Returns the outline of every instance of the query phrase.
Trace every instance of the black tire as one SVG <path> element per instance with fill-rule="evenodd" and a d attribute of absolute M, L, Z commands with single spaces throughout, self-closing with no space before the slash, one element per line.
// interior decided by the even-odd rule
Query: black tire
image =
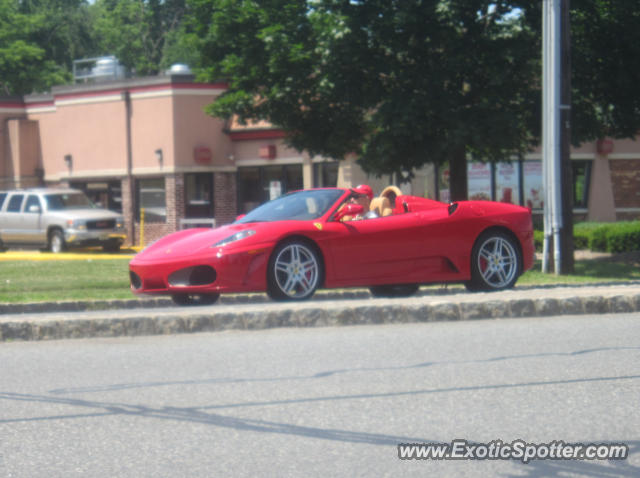
<path fill-rule="evenodd" d="M 522 271 L 522 260 L 519 245 L 513 237 L 501 231 L 488 231 L 479 237 L 473 247 L 471 258 L 471 280 L 464 284 L 469 291 L 496 291 L 509 289 L 514 286 Z"/>
<path fill-rule="evenodd" d="M 281 244 L 275 249 L 270 258 L 267 270 L 267 293 L 273 300 L 282 301 L 290 301 L 305 300 L 311 297 L 322 282 L 323 274 L 323 263 L 315 247 L 306 242 L 298 240 L 293 240 Z"/>
<path fill-rule="evenodd" d="M 6 252 L 8 249 L 5 245 L 3 241 L 0 238 L 0 253 L 2 252 Z"/>
<path fill-rule="evenodd" d="M 49 238 L 48 249 L 53 253 L 60 253 L 65 251 L 67 247 L 63 232 L 59 229 L 53 229 L 49 234 Z"/>
<path fill-rule="evenodd" d="M 205 305 L 211 305 L 217 302 L 220 294 L 216 293 L 196 294 L 185 294 L 173 294 L 171 297 L 173 301 L 176 305 L 184 306 Z"/>
<path fill-rule="evenodd" d="M 374 286 L 370 287 L 370 292 L 374 297 L 387 298 L 393 298 L 408 297 L 413 295 L 417 292 L 419 288 L 419 284 L 396 284 L 394 285 L 386 285 Z"/>
<path fill-rule="evenodd" d="M 120 242 L 116 240 L 117 241 L 110 241 L 106 242 L 103 246 L 103 251 L 108 253 L 112 253 L 119 252 L 121 246 Z"/>

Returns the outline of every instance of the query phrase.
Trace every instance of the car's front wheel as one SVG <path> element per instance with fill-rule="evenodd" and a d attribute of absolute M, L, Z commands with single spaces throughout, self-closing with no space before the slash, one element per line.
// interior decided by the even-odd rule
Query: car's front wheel
<path fill-rule="evenodd" d="M 301 241 L 290 241 L 282 244 L 276 248 L 271 257 L 268 267 L 268 280 L 267 293 L 273 300 L 304 300 L 311 297 L 320 284 L 323 271 L 321 259 L 313 246 Z"/>
<path fill-rule="evenodd" d="M 512 237 L 501 231 L 489 231 L 479 237 L 472 251 L 471 280 L 465 284 L 468 290 L 475 291 L 494 291 L 512 288 L 517 280 L 522 269 L 521 256 L 518 245 Z"/>
<path fill-rule="evenodd" d="M 174 303 L 181 306 L 200 305 L 211 305 L 215 303 L 221 294 L 215 293 L 191 294 L 181 293 L 179 294 L 173 294 L 171 297 Z"/>
<path fill-rule="evenodd" d="M 50 232 L 49 238 L 49 250 L 53 253 L 58 253 L 63 252 L 66 248 L 66 244 L 63 232 L 59 229 L 55 229 Z"/>

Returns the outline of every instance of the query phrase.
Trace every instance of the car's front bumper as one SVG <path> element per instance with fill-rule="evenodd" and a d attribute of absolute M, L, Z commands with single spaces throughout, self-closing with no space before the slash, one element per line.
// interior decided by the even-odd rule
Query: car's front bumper
<path fill-rule="evenodd" d="M 266 272 L 269 255 L 267 250 L 258 250 L 244 251 L 228 254 L 213 254 L 209 257 L 197 257 L 147 261 L 135 258 L 129 263 L 131 290 L 136 294 L 211 293 L 262 291 L 266 290 Z M 203 275 L 214 279 L 203 284 Z M 213 274 L 209 271 L 205 268 L 213 269 Z"/>
<path fill-rule="evenodd" d="M 82 246 L 95 245 L 102 245 L 110 243 L 117 243 L 120 245 L 126 241 L 126 235 L 123 231 L 115 229 L 105 230 L 90 230 L 68 229 L 65 232 L 65 240 L 68 245 Z"/>

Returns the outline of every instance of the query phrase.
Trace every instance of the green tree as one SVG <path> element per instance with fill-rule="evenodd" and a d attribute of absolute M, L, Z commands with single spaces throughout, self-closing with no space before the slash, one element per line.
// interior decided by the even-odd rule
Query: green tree
<path fill-rule="evenodd" d="M 67 71 L 71 72 L 73 60 L 94 54 L 96 47 L 91 35 L 93 22 L 89 6 L 86 0 L 22 0 L 19 4 L 20 12 L 33 18 L 41 18 L 41 25 L 32 36 L 33 41 L 44 50 L 46 58 Z"/>
<path fill-rule="evenodd" d="M 572 97 L 572 141 L 575 145 L 607 136 L 618 138 L 634 138 L 640 129 L 640 95 L 637 88 L 640 83 L 640 11 L 636 2 L 615 0 L 572 0 L 570 16 L 571 25 Z"/>
<path fill-rule="evenodd" d="M 155 75 L 174 62 L 183 60 L 174 57 L 185 52 L 177 46 L 181 40 L 178 34 L 185 11 L 185 4 L 183 0 L 97 0 L 93 6 L 95 17 L 95 38 L 102 54 L 114 54 L 122 64 L 139 75 Z"/>
<path fill-rule="evenodd" d="M 200 39 L 202 80 L 227 78 L 230 90 L 208 108 L 216 116 L 238 115 L 242 120 L 266 119 L 284 128 L 293 147 L 339 158 L 356 151 L 365 170 L 375 173 L 410 172 L 426 163 L 452 161 L 452 193 L 455 199 L 466 197 L 466 154 L 485 160 L 501 159 L 526 151 L 536 139 L 533 131 L 539 130 L 539 90 L 536 85 L 537 52 L 532 51 L 531 30 L 525 27 L 509 2 L 424 0 L 347 2 L 339 0 L 296 1 L 278 0 L 259 2 L 236 0 L 192 0 L 193 12 L 190 23 L 194 36 Z"/>
<path fill-rule="evenodd" d="M 43 39 L 49 26 L 47 14 L 43 12 L 32 12 L 17 0 L 0 0 L 0 86 L 5 95 L 18 95 L 47 90 L 53 85 L 62 83 L 69 78 L 68 72 L 53 59 L 46 43 Z"/>
<path fill-rule="evenodd" d="M 640 82 L 640 65 L 637 60 L 640 56 L 640 13 L 637 2 L 625 0 L 570 0 L 571 70 L 571 141 L 575 145 L 609 136 L 616 138 L 634 138 L 640 129 L 640 95 L 637 91 L 637 86 Z M 533 37 L 536 49 L 541 49 L 541 1 L 523 5 L 527 26 L 536 33 Z"/>

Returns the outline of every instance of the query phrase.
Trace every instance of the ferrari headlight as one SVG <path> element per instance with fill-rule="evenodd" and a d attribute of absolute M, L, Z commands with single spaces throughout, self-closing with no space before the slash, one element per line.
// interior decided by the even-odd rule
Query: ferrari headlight
<path fill-rule="evenodd" d="M 255 234 L 255 230 L 242 230 L 216 243 L 212 247 L 218 247 L 223 246 L 228 244 L 251 236 Z"/>

